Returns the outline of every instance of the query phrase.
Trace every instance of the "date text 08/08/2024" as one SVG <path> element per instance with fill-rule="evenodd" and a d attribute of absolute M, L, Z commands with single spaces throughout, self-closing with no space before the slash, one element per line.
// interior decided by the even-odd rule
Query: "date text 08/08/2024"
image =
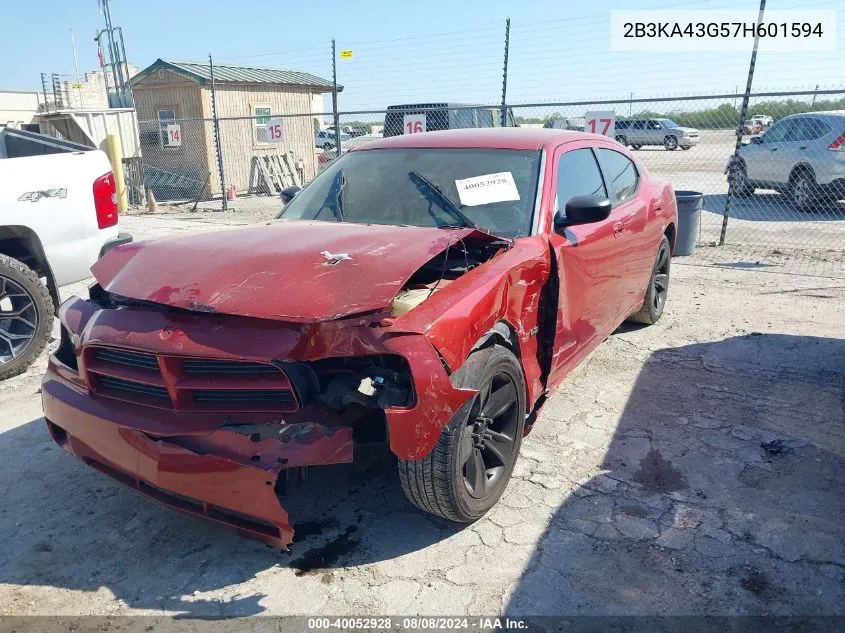
<path fill-rule="evenodd" d="M 436 631 L 474 631 L 507 630 L 518 631 L 527 629 L 528 625 L 525 620 L 508 618 L 492 617 L 436 617 L 415 616 L 398 618 L 384 617 L 340 617 L 334 618 L 322 617 L 308 618 L 308 631 L 339 630 L 402 630 L 415 631 L 419 630 Z"/>

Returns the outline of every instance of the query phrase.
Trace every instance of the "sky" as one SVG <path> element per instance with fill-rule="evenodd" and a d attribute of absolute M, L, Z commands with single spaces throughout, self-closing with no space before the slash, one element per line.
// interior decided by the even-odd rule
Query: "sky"
<path fill-rule="evenodd" d="M 339 99 L 341 110 L 381 109 L 390 104 L 439 100 L 468 103 L 498 103 L 501 99 L 505 19 L 511 17 L 508 103 L 528 103 L 608 98 L 647 97 L 732 92 L 745 85 L 750 52 L 624 53 L 609 50 L 610 10 L 615 9 L 756 9 L 760 0 L 519 0 L 428 0 L 424 3 L 365 0 L 324 0 L 318 3 L 240 3 L 229 0 L 111 0 L 112 24 L 123 27 L 128 60 L 143 69 L 158 57 L 174 60 L 205 60 L 211 52 L 216 63 L 302 70 L 331 78 L 331 37 L 336 38 L 338 50 L 352 49 L 353 59 L 337 61 L 338 82 L 346 86 Z M 0 43 L 0 90 L 40 90 L 40 72 L 59 73 L 71 78 L 75 75 L 70 33 L 73 29 L 81 73 L 98 67 L 94 32 L 105 25 L 96 0 L 42 0 L 34 20 L 31 6 L 24 2 L 9 2 L 3 12 L 6 25 Z M 845 87 L 845 22 L 838 27 L 836 52 L 818 53 L 769 53 L 758 56 L 754 90 L 786 90 Z M 768 0 L 766 9 L 836 9 L 842 0 Z"/>

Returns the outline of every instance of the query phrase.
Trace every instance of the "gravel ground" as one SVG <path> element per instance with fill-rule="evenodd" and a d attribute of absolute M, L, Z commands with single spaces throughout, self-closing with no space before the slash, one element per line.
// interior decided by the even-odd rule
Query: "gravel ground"
<path fill-rule="evenodd" d="M 24 375 L 0 384 L 0 614 L 82 615 L 425 614 L 845 614 L 845 342 L 842 338 L 843 280 L 773 273 L 754 268 L 696 265 L 696 258 L 674 259 L 668 311 L 656 326 L 618 330 L 553 394 L 524 445 L 513 479 L 501 502 L 483 519 L 463 529 L 419 513 L 403 499 L 391 457 L 375 450 L 351 465 L 316 469 L 287 505 L 301 536 L 288 555 L 158 507 L 83 466 L 52 444 L 41 418 L 39 383 L 46 357 Z M 202 213 L 187 221 L 176 216 L 125 216 L 122 227 L 140 238 L 210 229 L 226 218 Z M 84 292 L 83 283 L 62 292 Z"/>

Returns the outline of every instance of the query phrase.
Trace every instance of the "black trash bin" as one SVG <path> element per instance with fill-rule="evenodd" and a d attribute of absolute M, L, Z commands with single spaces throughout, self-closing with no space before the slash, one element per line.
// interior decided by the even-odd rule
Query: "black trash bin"
<path fill-rule="evenodd" d="M 678 225 L 674 251 L 674 256 L 682 256 L 691 255 L 695 250 L 699 236 L 701 211 L 703 206 L 704 193 L 692 191 L 676 191 L 675 195 L 678 209 Z"/>

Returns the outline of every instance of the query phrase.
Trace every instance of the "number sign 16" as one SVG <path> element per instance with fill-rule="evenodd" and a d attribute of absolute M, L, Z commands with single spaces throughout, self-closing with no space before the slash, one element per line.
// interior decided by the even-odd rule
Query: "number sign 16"
<path fill-rule="evenodd" d="M 426 116 L 423 112 L 422 114 L 416 114 L 404 115 L 403 120 L 403 134 L 410 134 L 426 132 Z"/>
<path fill-rule="evenodd" d="M 592 111 L 585 114 L 585 131 L 591 133 L 599 134 L 612 137 L 614 136 L 615 118 L 615 113 L 612 111 Z"/>
<path fill-rule="evenodd" d="M 268 142 L 275 143 L 283 142 L 285 137 L 284 132 L 283 120 L 280 118 L 271 118 L 267 124 L 267 138 Z"/>

